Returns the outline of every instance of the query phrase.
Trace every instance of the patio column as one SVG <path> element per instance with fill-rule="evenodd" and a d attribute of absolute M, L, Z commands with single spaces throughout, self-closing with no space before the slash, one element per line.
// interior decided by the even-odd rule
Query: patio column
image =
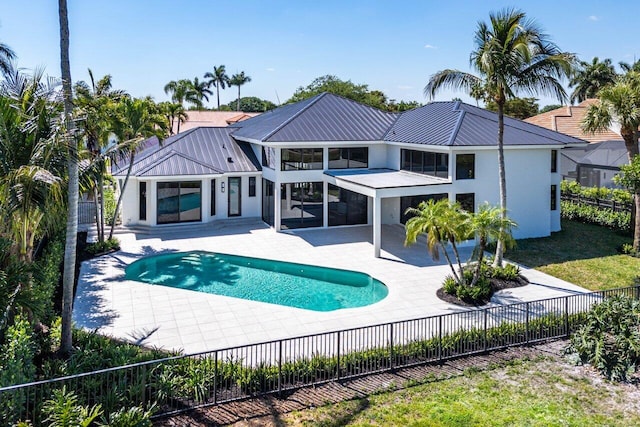
<path fill-rule="evenodd" d="M 377 196 L 373 198 L 373 235 L 374 255 L 376 258 L 380 258 L 381 248 L 381 201 L 382 199 Z"/>
<path fill-rule="evenodd" d="M 281 186 L 277 181 L 274 185 L 274 227 L 277 232 L 281 231 L 281 216 L 282 218 L 281 211 L 282 207 L 281 192 Z"/>

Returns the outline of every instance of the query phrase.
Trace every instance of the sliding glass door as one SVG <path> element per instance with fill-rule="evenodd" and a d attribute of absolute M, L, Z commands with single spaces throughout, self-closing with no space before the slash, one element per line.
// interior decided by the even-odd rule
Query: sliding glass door
<path fill-rule="evenodd" d="M 157 223 L 160 224 L 201 221 L 201 181 L 189 181 L 187 182 L 158 182 L 157 187 Z"/>

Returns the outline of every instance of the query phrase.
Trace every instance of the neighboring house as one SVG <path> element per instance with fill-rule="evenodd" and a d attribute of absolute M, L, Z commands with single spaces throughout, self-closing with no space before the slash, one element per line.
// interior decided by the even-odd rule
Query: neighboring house
<path fill-rule="evenodd" d="M 180 133 L 198 127 L 221 127 L 228 126 L 258 115 L 262 113 L 247 113 L 239 111 L 211 111 L 190 110 L 186 111 L 187 117 L 186 121 L 178 125 L 177 121 L 173 126 L 173 134 L 178 134 L 178 128 Z"/>
<path fill-rule="evenodd" d="M 435 102 L 404 113 L 389 113 L 331 94 L 324 93 L 312 98 L 282 107 L 225 128 L 197 128 L 169 138 L 161 145 L 152 145 L 137 155 L 123 205 L 123 224 L 128 225 L 150 225 L 184 222 L 210 222 L 229 217 L 259 217 L 277 231 L 311 227 L 330 227 L 372 224 L 375 255 L 380 256 L 381 224 L 397 224 L 406 222 L 405 209 L 424 200 L 444 198 L 459 202 L 471 212 L 484 202 L 499 205 L 497 134 L 497 114 L 459 102 Z M 516 238 L 541 237 L 560 229 L 558 150 L 570 145 L 584 146 L 585 141 L 511 118 L 505 118 L 505 155 L 509 214 L 519 225 L 514 234 Z M 114 174 L 122 181 L 129 165 L 119 164 Z"/>
<path fill-rule="evenodd" d="M 592 186 L 615 187 L 612 179 L 619 170 L 620 165 L 628 163 L 624 143 L 620 135 L 616 130 L 612 129 L 592 134 L 583 132 L 581 128 L 581 124 L 590 106 L 599 101 L 596 99 L 588 99 L 575 106 L 565 106 L 525 119 L 524 121 L 588 141 L 590 145 L 583 147 L 564 148 L 560 153 L 560 172 L 564 180 L 574 180 L 584 186 Z M 620 156 L 621 150 L 624 150 L 624 156 Z"/>

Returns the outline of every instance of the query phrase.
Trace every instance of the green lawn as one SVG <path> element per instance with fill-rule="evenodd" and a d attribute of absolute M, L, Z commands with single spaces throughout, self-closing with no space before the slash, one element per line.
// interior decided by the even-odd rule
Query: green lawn
<path fill-rule="evenodd" d="M 587 368 L 578 368 L 557 360 L 539 359 L 541 360 L 513 362 L 506 366 L 483 372 L 468 372 L 463 376 L 413 387 L 402 391 L 390 392 L 312 410 L 296 412 L 283 416 L 282 425 L 327 426 L 514 426 L 593 426 L 640 425 L 640 414 L 635 403 L 631 403 L 636 387 L 626 384 L 606 383 L 596 376 L 585 375 L 582 371 Z"/>
<path fill-rule="evenodd" d="M 562 230 L 547 238 L 518 240 L 516 248 L 507 251 L 506 258 L 539 270 L 551 275 L 592 290 L 598 290 L 629 286 L 633 284 L 636 277 L 640 276 L 640 259 L 618 253 L 617 248 L 624 243 L 631 243 L 632 238 L 603 227 L 570 221 L 562 221 Z"/>

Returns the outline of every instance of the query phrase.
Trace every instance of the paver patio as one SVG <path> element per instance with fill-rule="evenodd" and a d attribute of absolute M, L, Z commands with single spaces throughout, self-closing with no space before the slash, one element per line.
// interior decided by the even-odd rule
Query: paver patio
<path fill-rule="evenodd" d="M 73 315 L 76 326 L 141 344 L 192 353 L 303 335 L 468 310 L 441 301 L 434 294 L 450 271 L 444 260 L 435 263 L 426 252 L 423 240 L 411 247 L 403 247 L 404 233 L 402 226 L 383 226 L 381 259 L 372 257 L 371 226 L 305 230 L 278 233 L 258 220 L 230 220 L 215 224 L 164 227 L 120 234 L 121 251 L 84 262 L 81 268 Z M 190 250 L 202 250 L 366 272 L 385 283 L 389 290 L 388 296 L 378 303 L 364 307 L 324 312 L 313 311 L 124 280 L 124 267 L 142 257 L 162 253 Z M 492 304 L 506 304 L 554 297 L 587 291 L 577 286 L 523 266 L 522 273 L 532 282 L 528 286 L 500 291 L 492 298 Z M 462 259 L 468 259 L 472 247 L 461 248 Z"/>

